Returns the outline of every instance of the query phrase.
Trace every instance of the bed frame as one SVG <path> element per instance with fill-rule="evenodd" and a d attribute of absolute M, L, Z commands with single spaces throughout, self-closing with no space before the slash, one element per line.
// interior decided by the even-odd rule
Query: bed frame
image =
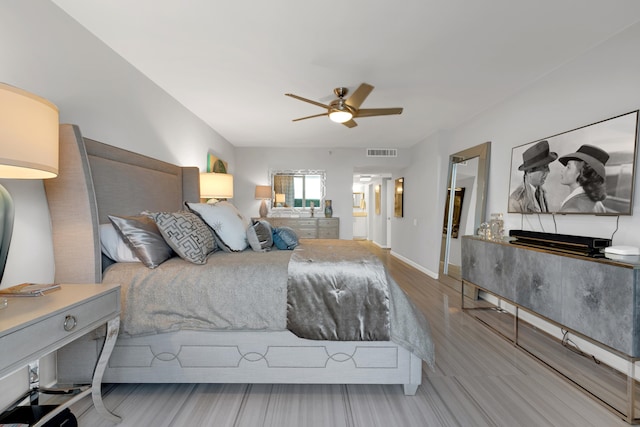
<path fill-rule="evenodd" d="M 267 332 L 239 331 L 180 331 L 133 338 L 118 338 L 103 378 L 106 383 L 308 383 L 343 384 L 402 384 L 406 395 L 413 395 L 421 383 L 422 361 L 408 350 L 390 341 L 379 342 L 365 341 L 352 342 L 318 341 L 299 338 L 289 331 Z M 105 260 L 101 253 L 98 230 L 99 224 L 108 222 L 108 215 L 136 215 L 143 211 L 176 211 L 181 209 L 184 201 L 199 202 L 199 169 L 191 167 L 180 167 L 82 137 L 77 125 L 60 125 L 60 170 L 58 178 L 44 181 L 52 223 L 56 283 L 101 283 Z M 102 343 L 98 339 L 87 339 L 67 347 L 58 352 L 58 380 L 62 383 L 80 383 L 89 381 Z"/>

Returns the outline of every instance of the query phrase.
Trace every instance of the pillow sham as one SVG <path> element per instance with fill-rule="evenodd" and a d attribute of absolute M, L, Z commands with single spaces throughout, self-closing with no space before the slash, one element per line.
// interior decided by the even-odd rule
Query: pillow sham
<path fill-rule="evenodd" d="M 101 249 L 104 255 L 105 255 L 115 262 L 141 262 L 140 260 L 126 243 L 115 228 L 112 223 L 107 223 L 103 224 L 100 224 L 99 229 Z"/>
<path fill-rule="evenodd" d="M 246 232 L 248 225 L 243 215 L 231 203 L 224 201 L 220 201 L 214 204 L 202 203 L 192 203 L 186 202 L 187 207 L 193 212 L 201 217 L 208 226 L 213 230 L 217 245 L 225 252 L 237 252 L 245 250 L 248 245 Z"/>
<path fill-rule="evenodd" d="M 248 242 L 252 249 L 259 252 L 269 251 L 273 245 L 273 235 L 272 228 L 269 222 L 262 220 L 255 220 L 253 224 L 248 227 L 246 233 Z"/>
<path fill-rule="evenodd" d="M 202 219 L 192 212 L 184 211 L 172 213 L 163 212 L 153 215 L 159 230 L 167 243 L 181 258 L 186 260 L 195 264 L 205 264 L 209 254 L 216 250 L 214 237 L 208 226 L 204 223 Z"/>
<path fill-rule="evenodd" d="M 293 250 L 299 244 L 298 237 L 294 230 L 292 228 L 285 226 L 274 228 L 273 233 L 273 240 L 275 245 L 278 249 L 285 250 Z"/>
<path fill-rule="evenodd" d="M 109 219 L 124 241 L 142 262 L 146 266 L 150 268 L 155 268 L 168 259 L 173 256 L 173 252 L 162 236 L 154 220 L 147 215 L 129 216 L 111 216 L 110 214 Z"/>

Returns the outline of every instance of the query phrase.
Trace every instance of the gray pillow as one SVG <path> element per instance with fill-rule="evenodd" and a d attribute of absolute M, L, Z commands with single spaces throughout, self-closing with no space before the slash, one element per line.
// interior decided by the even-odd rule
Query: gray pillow
<path fill-rule="evenodd" d="M 195 264 L 205 264 L 209 254 L 215 251 L 215 244 L 213 234 L 207 225 L 196 214 L 186 211 L 171 213 L 163 212 L 155 214 L 154 218 L 160 232 L 170 247 L 182 258 Z"/>
<path fill-rule="evenodd" d="M 148 216 L 144 215 L 119 217 L 110 215 L 109 218 L 112 223 L 125 242 L 142 262 L 146 266 L 150 268 L 155 268 L 163 262 L 173 256 L 173 251 L 166 243 L 157 226 L 154 220 Z"/>
<path fill-rule="evenodd" d="M 99 233 L 102 253 L 113 261 L 118 262 L 140 262 L 140 260 L 123 239 L 112 223 L 106 223 L 99 226 Z"/>
<path fill-rule="evenodd" d="M 262 220 L 255 220 L 253 224 L 249 226 L 246 233 L 249 244 L 254 251 L 262 252 L 271 250 L 273 243 L 272 228 L 269 222 Z"/>

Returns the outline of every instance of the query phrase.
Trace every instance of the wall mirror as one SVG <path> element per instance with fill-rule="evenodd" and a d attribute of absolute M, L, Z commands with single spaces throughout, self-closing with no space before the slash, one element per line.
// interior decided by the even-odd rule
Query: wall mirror
<path fill-rule="evenodd" d="M 317 209 L 323 206 L 325 195 L 325 188 L 326 174 L 324 170 L 270 170 L 270 180 L 274 197 L 272 201 L 272 208 L 277 209 L 309 210 L 312 206 Z"/>
<path fill-rule="evenodd" d="M 354 192 L 353 195 L 353 200 L 352 207 L 355 208 L 362 208 L 362 207 L 364 200 L 364 193 L 362 192 Z"/>
<path fill-rule="evenodd" d="M 461 270 L 461 240 L 458 236 L 474 234 L 476 230 L 485 219 L 490 153 L 490 141 L 450 155 L 449 160 L 447 186 L 444 190 L 445 194 L 451 194 L 451 189 L 454 189 L 454 197 L 446 197 L 446 204 L 442 208 L 444 215 L 444 222 L 439 271 L 439 275 L 443 282 L 460 290 Z M 462 194 L 464 198 L 456 197 Z"/>
<path fill-rule="evenodd" d="M 394 193 L 394 217 L 403 217 L 403 204 L 404 182 L 404 178 L 399 178 L 395 180 Z"/>

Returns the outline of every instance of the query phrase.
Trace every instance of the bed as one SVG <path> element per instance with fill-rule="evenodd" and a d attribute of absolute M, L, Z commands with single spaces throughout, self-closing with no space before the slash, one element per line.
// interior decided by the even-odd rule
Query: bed
<path fill-rule="evenodd" d="M 287 328 L 290 319 L 282 319 L 282 309 L 278 309 L 275 323 L 251 325 L 245 328 L 232 327 L 212 328 L 172 321 L 156 330 L 122 329 L 103 377 L 105 383 L 323 383 L 346 384 L 400 384 L 407 395 L 414 395 L 421 382 L 423 361 L 433 367 L 433 349 L 428 323 L 388 275 L 391 334 L 385 339 L 343 340 L 301 338 Z M 60 283 L 100 283 L 112 280 L 124 281 L 144 274 L 131 265 L 122 266 L 123 273 L 113 276 L 112 272 L 120 268 L 102 254 L 99 227 L 109 222 L 109 215 L 136 215 L 143 211 L 172 212 L 184 209 L 184 202 L 199 203 L 199 172 L 197 168 L 177 166 L 83 137 L 77 125 L 60 125 L 60 172 L 58 178 L 44 182 L 51 215 L 55 264 L 55 282 Z M 282 280 L 288 281 L 293 258 L 301 258 L 299 271 L 305 271 L 304 262 L 311 263 L 310 257 L 327 250 L 317 246 L 347 245 L 346 251 L 352 250 L 347 241 L 311 243 L 301 240 L 301 245 L 293 251 L 274 251 L 259 253 L 264 264 L 258 271 L 272 270 L 266 279 L 274 281 L 274 292 L 265 300 L 282 298 Z M 58 352 L 58 380 L 62 383 L 89 383 L 101 346 L 101 338 L 98 334 L 64 348 Z M 239 253 L 213 253 L 204 266 L 215 263 L 226 267 L 235 262 L 247 265 L 254 263 L 255 255 L 250 250 Z M 123 329 L 131 317 L 140 313 L 126 306 L 136 299 L 124 282 L 123 287 Z M 162 269 L 178 271 L 182 260 L 171 258 Z M 159 267 L 146 282 L 158 283 Z M 159 321 L 152 319 L 147 324 L 162 325 Z M 242 283 L 234 283 L 241 290 Z"/>

